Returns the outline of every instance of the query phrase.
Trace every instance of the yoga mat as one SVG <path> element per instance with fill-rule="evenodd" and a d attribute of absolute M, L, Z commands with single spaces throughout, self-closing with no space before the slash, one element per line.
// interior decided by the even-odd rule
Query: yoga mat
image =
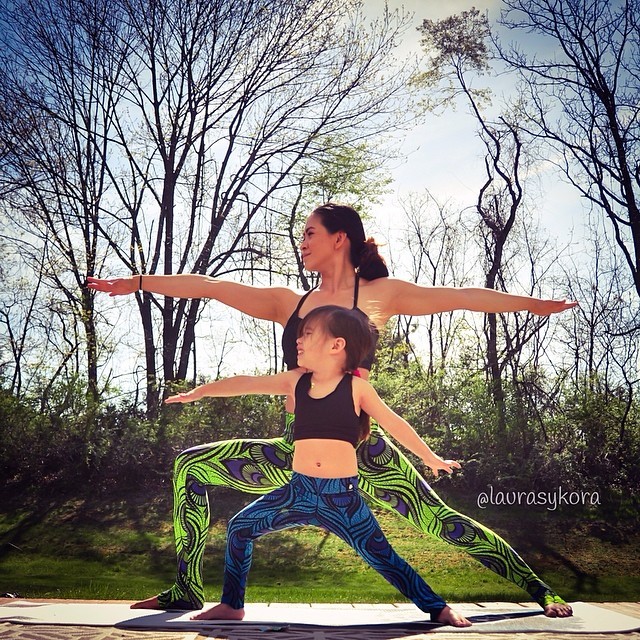
<path fill-rule="evenodd" d="M 456 609 L 472 621 L 473 625 L 462 630 L 427 622 L 424 613 L 411 604 L 340 605 L 324 604 L 246 604 L 246 617 L 242 622 L 212 621 L 191 621 L 192 612 L 132 610 L 124 603 L 43 603 L 22 601 L 0 605 L 0 622 L 48 625 L 107 626 L 130 629 L 205 630 L 216 628 L 244 627 L 275 631 L 279 627 L 293 629 L 297 627 L 375 627 L 381 625 L 399 626 L 438 632 L 512 633 L 521 632 L 597 633 L 627 632 L 640 629 L 640 619 L 606 609 L 593 604 L 581 602 L 571 603 L 575 613 L 572 618 L 557 619 L 545 617 L 540 609 L 507 603 L 487 603 L 483 605 L 454 605 Z"/>

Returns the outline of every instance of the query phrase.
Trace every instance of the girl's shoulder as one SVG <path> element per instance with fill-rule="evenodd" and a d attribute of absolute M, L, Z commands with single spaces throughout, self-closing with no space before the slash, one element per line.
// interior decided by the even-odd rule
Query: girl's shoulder
<path fill-rule="evenodd" d="M 357 375 L 352 375 L 352 388 L 359 393 L 368 393 L 375 392 L 374 388 L 369 381 L 366 380 Z"/>

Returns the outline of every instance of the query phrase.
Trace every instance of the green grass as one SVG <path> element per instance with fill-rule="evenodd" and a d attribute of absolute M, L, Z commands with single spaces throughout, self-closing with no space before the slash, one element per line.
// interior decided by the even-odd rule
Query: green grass
<path fill-rule="evenodd" d="M 40 597 L 135 600 L 152 595 L 170 586 L 173 577 L 174 557 L 169 504 L 134 496 L 126 500 L 99 501 L 65 500 L 46 513 L 10 512 L 0 515 L 0 592 L 18 593 L 24 597 Z M 485 512 L 481 519 L 504 535 L 539 574 L 568 600 L 619 601 L 639 600 L 640 595 L 640 561 L 636 555 L 640 535 L 621 532 L 607 540 L 594 534 L 594 526 L 579 519 L 569 522 L 558 515 L 513 511 L 495 514 L 489 523 Z M 310 527 L 267 536 L 256 543 L 247 596 L 252 602 L 400 602 L 404 598 L 337 538 Z M 527 601 L 525 592 L 492 573 L 465 554 L 417 532 L 389 512 L 375 512 L 383 528 L 399 554 L 408 559 L 433 588 L 449 601 Z M 221 586 L 226 518 L 251 497 L 218 490 L 214 521 L 205 557 L 206 599 L 217 601 Z"/>

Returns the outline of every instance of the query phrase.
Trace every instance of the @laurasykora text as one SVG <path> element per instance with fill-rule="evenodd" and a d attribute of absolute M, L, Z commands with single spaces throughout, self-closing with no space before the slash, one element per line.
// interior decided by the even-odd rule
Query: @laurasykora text
<path fill-rule="evenodd" d="M 562 506 L 591 505 L 600 505 L 600 497 L 598 491 L 567 491 L 560 486 L 552 490 L 546 491 L 507 491 L 494 489 L 493 485 L 488 485 L 488 491 L 480 493 L 477 498 L 477 506 L 483 510 L 489 506 L 543 506 L 548 510 L 553 511 Z"/>

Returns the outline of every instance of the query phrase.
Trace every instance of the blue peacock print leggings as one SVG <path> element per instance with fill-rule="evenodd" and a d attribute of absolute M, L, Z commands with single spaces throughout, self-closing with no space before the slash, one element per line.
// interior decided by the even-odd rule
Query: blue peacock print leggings
<path fill-rule="evenodd" d="M 184 451 L 176 458 L 173 479 L 174 505 L 174 529 L 177 557 L 177 575 L 173 586 L 157 596 L 160 606 L 165 609 L 201 609 L 205 601 L 202 571 L 204 549 L 210 521 L 207 487 L 228 486 L 247 493 L 264 495 L 290 482 L 293 451 L 292 428 L 294 414 L 286 414 L 284 437 L 261 440 L 229 440 L 198 446 Z M 486 567 L 525 590 L 540 606 L 565 601 L 540 579 L 524 561 L 500 536 L 481 524 L 447 506 L 431 488 L 397 447 L 390 442 L 381 429 L 372 422 L 371 437 L 357 447 L 359 491 L 367 495 L 374 505 L 395 511 L 421 532 L 431 535 L 467 552 Z"/>
<path fill-rule="evenodd" d="M 253 541 L 265 534 L 298 526 L 309 525 L 320 527 L 338 536 L 358 552 L 361 557 L 421 610 L 428 612 L 435 621 L 446 604 L 402 557 L 394 551 L 358 490 L 358 478 L 316 478 L 293 472 L 289 483 L 252 502 L 230 520 L 227 529 L 224 582 L 221 601 L 235 609 L 243 608 L 246 582 L 252 558 Z"/>

